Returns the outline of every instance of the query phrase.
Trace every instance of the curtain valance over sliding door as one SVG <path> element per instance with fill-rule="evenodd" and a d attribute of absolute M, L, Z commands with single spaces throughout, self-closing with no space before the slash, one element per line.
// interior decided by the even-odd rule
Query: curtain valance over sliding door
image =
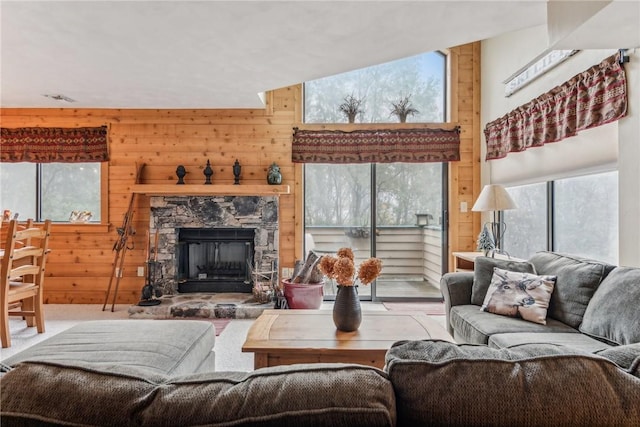
<path fill-rule="evenodd" d="M 108 145 L 107 126 L 99 127 L 61 128 L 34 127 L 22 128 L 1 128 L 1 138 L 0 161 L 5 162 L 22 162 L 45 163 L 57 162 L 64 163 L 97 162 L 108 161 Z"/>
<path fill-rule="evenodd" d="M 292 149 L 292 161 L 299 163 L 384 163 L 399 162 L 416 163 L 460 161 L 460 130 L 458 126 L 450 130 L 425 128 L 405 129 L 363 130 L 346 131 L 332 130 L 302 130 L 294 127 Z"/>
<path fill-rule="evenodd" d="M 502 117 L 486 125 L 484 132 L 487 144 L 487 160 L 503 158 L 510 152 L 523 151 L 530 147 L 536 147 L 576 135 L 578 131 L 599 126 L 620 119 L 626 115 L 627 107 L 626 76 L 618 53 L 601 62 L 526 104 L 519 107 Z"/>

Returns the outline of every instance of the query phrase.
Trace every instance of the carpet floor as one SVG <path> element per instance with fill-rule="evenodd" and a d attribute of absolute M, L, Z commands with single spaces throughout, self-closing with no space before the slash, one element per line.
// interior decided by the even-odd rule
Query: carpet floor
<path fill-rule="evenodd" d="M 406 311 L 404 312 L 413 311 L 423 313 L 427 315 L 438 316 L 445 315 L 444 303 L 438 302 L 384 302 L 383 304 L 386 309 L 390 311 Z"/>
<path fill-rule="evenodd" d="M 0 349 L 0 360 L 3 360 L 27 348 L 82 322 L 92 320 L 104 320 L 129 319 L 128 309 L 130 305 L 116 305 L 114 312 L 101 310 L 102 305 L 82 304 L 45 304 L 45 323 L 46 333 L 38 334 L 35 327 L 27 327 L 25 322 L 18 318 L 11 318 L 9 322 L 12 339 L 12 347 Z M 217 337 L 215 346 L 217 371 L 253 371 L 253 353 L 244 353 L 240 351 L 248 330 L 253 322 L 253 319 L 205 319 L 214 323 Z"/>
<path fill-rule="evenodd" d="M 162 320 L 190 320 L 209 321 L 213 323 L 216 331 L 216 336 L 220 336 L 220 335 L 232 319 L 228 318 L 214 318 L 192 317 L 175 317 L 168 319 L 159 319 Z"/>

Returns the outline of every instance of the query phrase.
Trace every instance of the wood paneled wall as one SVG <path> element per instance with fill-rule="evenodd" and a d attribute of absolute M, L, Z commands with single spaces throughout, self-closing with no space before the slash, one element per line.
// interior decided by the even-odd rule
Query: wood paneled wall
<path fill-rule="evenodd" d="M 214 170 L 213 184 L 233 184 L 232 166 L 237 158 L 242 166 L 241 184 L 266 184 L 267 169 L 272 162 L 279 163 L 283 176 L 283 183 L 292 186 L 292 194 L 280 196 L 280 267 L 291 267 L 301 252 L 302 233 L 300 167 L 291 162 L 291 144 L 292 128 L 300 124 L 302 103 L 300 85 L 268 92 L 266 109 L 200 110 L 53 109 L 0 109 L 3 127 L 43 126 L 48 127 L 109 126 L 110 156 L 107 181 L 102 195 L 108 199 L 108 218 L 103 218 L 103 225 L 58 224 L 54 226 L 51 241 L 51 253 L 48 263 L 45 298 L 47 303 L 103 303 L 114 259 L 113 245 L 117 238 L 116 228 L 121 226 L 131 195 L 131 187 L 134 183 L 136 164 L 145 163 L 140 182 L 148 184 L 171 184 L 176 182 L 175 168 L 182 163 L 187 169 L 186 184 L 204 184 L 203 169 L 208 158 Z M 457 213 L 460 201 L 467 201 L 470 207 L 479 192 L 479 43 L 451 48 L 451 119 L 462 126 L 462 161 L 450 165 L 450 250 L 473 250 L 479 226 L 479 215 Z M 140 194 L 135 200 L 133 249 L 127 252 L 117 303 L 136 303 L 145 279 L 137 276 L 137 270 L 145 261 L 145 235 L 149 225 L 149 198 Z"/>
<path fill-rule="evenodd" d="M 461 161 L 449 163 L 449 271 L 453 265 L 452 251 L 474 251 L 476 247 L 476 240 L 480 230 L 480 213 L 471 213 L 471 209 L 480 191 L 480 158 L 481 154 L 480 91 L 480 42 L 464 45 L 450 49 L 450 87 L 451 97 L 450 108 L 451 122 L 457 122 L 461 127 Z M 467 203 L 467 212 L 461 212 L 461 202 Z"/>

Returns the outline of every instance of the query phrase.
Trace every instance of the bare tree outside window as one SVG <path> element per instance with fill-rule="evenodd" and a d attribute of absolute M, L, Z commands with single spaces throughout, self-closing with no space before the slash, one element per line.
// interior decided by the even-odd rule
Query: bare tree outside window
<path fill-rule="evenodd" d="M 347 95 L 363 101 L 359 108 L 362 112 L 357 116 L 357 122 L 373 123 L 398 122 L 391 114 L 392 102 L 410 95 L 412 107 L 419 111 L 406 119 L 411 122 L 444 122 L 444 97 L 445 89 L 444 74 L 445 66 L 444 55 L 438 52 L 432 52 L 424 54 L 321 79 L 305 82 L 305 123 L 344 123 L 348 120 L 339 108 Z"/>

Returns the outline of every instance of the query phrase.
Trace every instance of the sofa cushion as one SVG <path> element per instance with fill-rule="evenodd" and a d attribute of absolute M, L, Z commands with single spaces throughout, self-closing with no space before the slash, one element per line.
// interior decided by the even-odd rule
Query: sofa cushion
<path fill-rule="evenodd" d="M 529 261 L 535 266 L 536 274 L 557 276 L 556 285 L 549 304 L 548 316 L 561 321 L 577 329 L 582 321 L 585 310 L 596 289 L 611 270 L 615 267 L 606 263 L 573 256 L 549 252 L 538 252 L 531 257 Z"/>
<path fill-rule="evenodd" d="M 640 343 L 635 343 L 633 344 L 624 345 L 608 348 L 595 353 L 610 360 L 618 365 L 628 370 L 635 366 L 636 370 L 635 375 L 640 377 L 638 369 L 640 366 Z"/>
<path fill-rule="evenodd" d="M 26 362 L 18 365 L 4 376 L 0 397 L 3 425 L 40 425 L 50 423 L 69 425 L 160 426 L 216 425 L 235 426 L 394 426 L 396 421 L 395 395 L 387 374 L 376 368 L 357 365 L 323 364 L 293 365 L 259 369 L 251 373 L 229 372 L 211 372 L 178 377 L 137 375 L 134 368 L 116 367 L 107 371 L 88 365 L 46 362 Z"/>
<path fill-rule="evenodd" d="M 442 341 L 404 341 L 393 344 L 386 357 L 386 367 L 396 393 L 398 426 L 436 425 L 459 426 L 523 426 L 598 425 L 637 426 L 640 419 L 640 379 L 628 374 L 606 359 L 561 346 L 532 344 L 506 349 L 496 350 L 484 346 L 458 345 Z"/>
<path fill-rule="evenodd" d="M 580 333 L 547 332 L 533 332 L 529 333 L 504 333 L 491 335 L 488 343 L 491 348 L 505 348 L 523 345 L 524 344 L 553 344 L 566 346 L 589 353 L 594 353 L 598 351 L 611 348 L 612 347 L 607 344 Z"/>
<path fill-rule="evenodd" d="M 620 345 L 636 343 L 640 343 L 640 268 L 624 267 L 616 267 L 603 281 L 593 296 L 585 312 L 580 331 L 607 342 Z"/>
<path fill-rule="evenodd" d="M 508 317 L 482 311 L 475 305 L 453 306 L 450 312 L 450 319 L 456 341 L 462 341 L 473 344 L 488 344 L 489 336 L 499 333 L 536 332 L 555 332 L 578 333 L 578 331 L 561 322 L 554 319 L 547 318 L 547 324 L 543 325 L 525 321 L 521 319 Z"/>
<path fill-rule="evenodd" d="M 471 303 L 479 306 L 482 305 L 493 276 L 494 267 L 516 272 L 536 273 L 534 266 L 530 263 L 525 261 L 518 261 L 501 259 L 481 256 L 474 259 L 474 276 L 471 299 Z"/>
<path fill-rule="evenodd" d="M 480 310 L 513 317 L 519 317 L 535 323 L 546 324 L 546 315 L 549 302 L 554 287 L 556 276 L 542 276 L 526 273 L 512 272 L 495 267 L 492 280 Z"/>
<path fill-rule="evenodd" d="M 172 375 L 189 374 L 203 369 L 214 370 L 215 365 L 212 351 L 215 343 L 215 328 L 211 322 L 194 320 L 107 320 L 83 322 L 17 354 L 3 361 L 9 365 L 14 365 L 22 361 L 66 361 L 73 363 L 78 361 L 98 365 L 124 365 L 143 369 L 148 372 Z"/>

